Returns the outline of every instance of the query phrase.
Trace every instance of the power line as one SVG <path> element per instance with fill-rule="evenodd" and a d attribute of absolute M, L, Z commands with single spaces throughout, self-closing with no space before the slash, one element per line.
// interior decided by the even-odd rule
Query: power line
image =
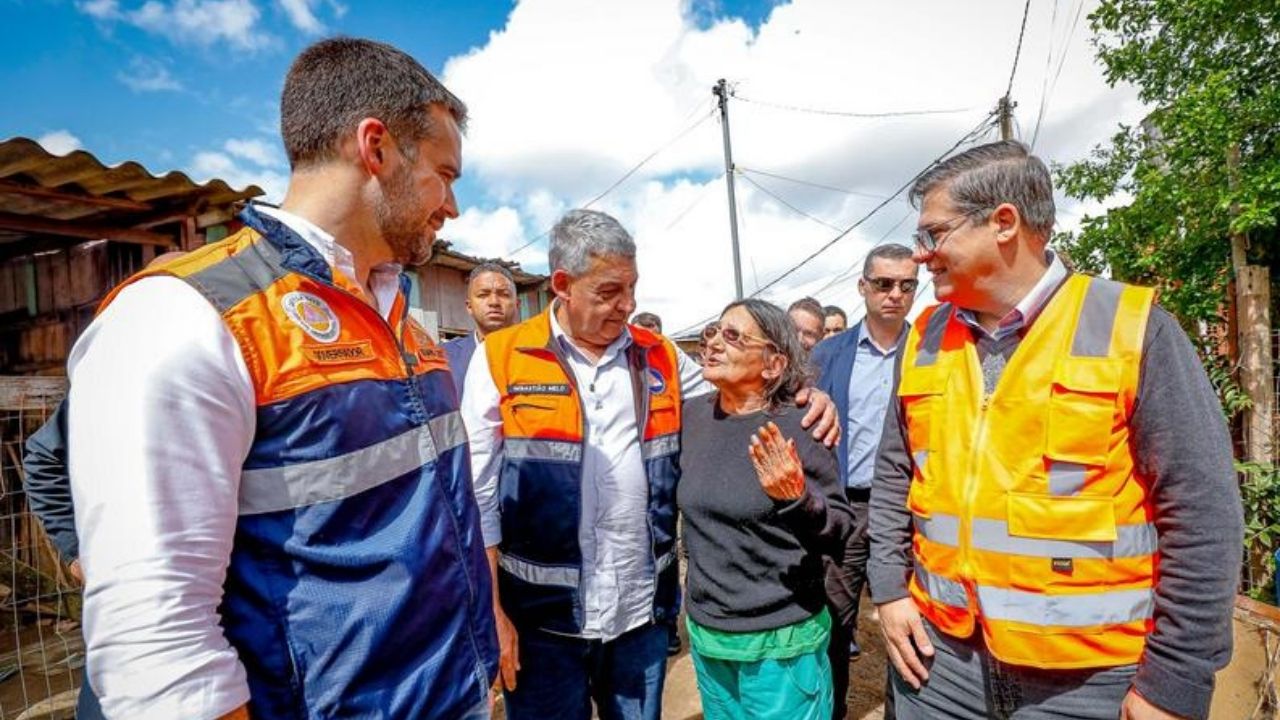
<path fill-rule="evenodd" d="M 905 183 L 871 210 L 818 249 L 768 283 L 752 292 L 749 297 L 756 297 L 789 276 L 837 243 L 900 195 L 927 171 L 962 145 L 984 135 L 990 130 L 995 113 L 990 111 L 979 123 L 945 151 L 928 163 Z M 673 337 L 680 336 L 717 317 L 712 314 L 673 333 Z"/>
<path fill-rule="evenodd" d="M 812 221 L 838 232 L 841 228 L 818 218 L 796 207 L 783 198 L 746 175 L 742 175 L 742 179 L 758 189 L 795 213 Z"/>
<path fill-rule="evenodd" d="M 1007 86 L 1005 98 L 1009 97 L 1016 72 L 1023 43 L 1030 5 L 1030 0 L 1026 0 L 1017 44 L 1013 64 Z"/>
<path fill-rule="evenodd" d="M 1048 106 L 1049 98 L 1055 90 L 1071 48 L 1071 42 L 1083 11 L 1084 5 L 1084 0 L 1077 0 L 1076 11 L 1064 43 L 1057 67 L 1051 84 L 1049 84 L 1047 94 L 1042 95 L 1042 103 L 1037 118 L 1035 129 L 1032 136 L 1032 147 L 1034 147 L 1040 130 L 1041 123 Z"/>
<path fill-rule="evenodd" d="M 708 112 L 650 153 L 628 170 L 606 189 L 584 204 L 579 207 L 585 209 L 589 208 L 621 185 L 644 166 L 662 152 L 676 143 L 712 117 L 712 113 Z M 551 228 L 549 228 L 529 241 L 507 254 L 512 257 L 549 235 Z"/>
<path fill-rule="evenodd" d="M 889 196 L 870 211 L 842 231 L 836 236 L 798 263 L 765 285 L 756 289 L 751 295 L 753 298 L 792 274 L 848 235 L 852 231 L 864 223 L 910 186 L 929 169 L 963 144 L 987 129 L 993 114 L 988 114 L 978 125 L 940 155 L 929 163 Z"/>
<path fill-rule="evenodd" d="M 913 214 L 909 211 L 905 214 L 879 238 L 874 242 L 868 252 L 857 259 L 847 268 L 833 278 L 826 284 L 812 294 L 816 296 L 845 280 L 860 269 L 870 252 L 882 244 Z"/>
<path fill-rule="evenodd" d="M 856 112 L 836 110 L 790 105 L 765 101 L 744 97 L 736 93 L 731 93 L 734 98 L 740 101 L 772 108 L 796 112 L 821 115 L 869 119 L 952 114 L 968 112 L 973 108 L 939 109 L 874 112 Z"/>
<path fill-rule="evenodd" d="M 706 199 L 709 194 L 709 190 L 725 176 L 723 172 L 721 175 L 704 185 L 695 200 L 688 205 L 679 213 L 664 227 L 664 231 L 668 231 L 683 220 L 693 209 Z"/>
<path fill-rule="evenodd" d="M 797 184 L 841 193 L 852 196 L 881 200 L 885 199 L 884 195 L 872 194 L 799 179 L 752 168 L 748 168 L 738 165 L 735 169 L 740 173 L 744 173 L 764 176 Z"/>

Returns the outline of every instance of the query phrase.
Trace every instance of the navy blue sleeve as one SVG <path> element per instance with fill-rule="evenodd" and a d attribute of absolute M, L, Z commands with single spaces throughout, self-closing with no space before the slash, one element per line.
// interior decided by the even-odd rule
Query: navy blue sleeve
<path fill-rule="evenodd" d="M 30 509 L 42 523 L 47 534 L 64 559 L 69 562 L 76 559 L 79 553 L 68 469 L 66 410 L 66 400 L 63 400 L 43 426 L 27 439 L 23 460 L 24 484 Z"/>

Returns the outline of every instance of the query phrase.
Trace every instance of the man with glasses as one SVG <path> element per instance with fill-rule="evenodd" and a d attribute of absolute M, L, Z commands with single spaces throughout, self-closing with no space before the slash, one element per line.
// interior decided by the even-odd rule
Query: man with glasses
<path fill-rule="evenodd" d="M 832 638 L 828 648 L 836 700 L 833 718 L 845 718 L 850 660 L 862 654 L 856 640 L 859 600 L 865 583 L 869 546 L 867 530 L 868 506 L 876 452 L 883 426 L 885 412 L 893 390 L 893 370 L 898 348 L 908 327 L 906 317 L 914 302 L 918 270 L 909 248 L 897 243 L 875 246 L 866 256 L 858 289 L 865 302 L 866 313 L 863 320 L 850 329 L 818 344 L 811 357 L 819 373 L 818 386 L 835 400 L 840 417 L 844 419 L 845 435 L 838 453 L 841 474 L 855 522 L 842 557 L 829 560 L 827 571 L 827 593 L 833 616 Z"/>
<path fill-rule="evenodd" d="M 1072 273 L 1047 245 L 1055 219 L 1049 170 L 1019 142 L 1005 141 L 973 148 L 933 167 L 917 180 L 909 196 L 920 209 L 915 260 L 929 268 L 940 303 L 922 312 L 901 348 L 897 397 L 888 410 L 873 482 L 869 579 L 893 669 L 897 718 L 1203 718 L 1208 715 L 1216 671 L 1230 660 L 1232 609 L 1242 537 L 1242 514 L 1225 423 L 1217 398 L 1186 335 L 1148 289 Z"/>

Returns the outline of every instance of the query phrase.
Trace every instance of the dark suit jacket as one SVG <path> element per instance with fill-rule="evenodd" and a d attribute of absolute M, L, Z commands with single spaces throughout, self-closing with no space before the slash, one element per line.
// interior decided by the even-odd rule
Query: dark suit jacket
<path fill-rule="evenodd" d="M 864 325 L 861 321 L 845 331 L 824 340 L 813 348 L 810 359 L 817 372 L 816 386 L 830 397 L 836 405 L 841 423 L 842 437 L 837 449 L 840 471 L 841 485 L 848 482 L 848 445 L 843 436 L 846 428 L 849 409 L 849 388 L 857 344 Z"/>
<path fill-rule="evenodd" d="M 470 361 L 477 347 L 474 331 L 464 336 L 447 341 L 443 345 L 452 374 L 454 383 L 459 399 L 461 399 L 464 381 Z"/>

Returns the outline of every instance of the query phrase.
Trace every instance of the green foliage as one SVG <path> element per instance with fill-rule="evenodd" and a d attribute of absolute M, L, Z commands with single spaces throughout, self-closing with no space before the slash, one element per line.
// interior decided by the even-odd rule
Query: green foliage
<path fill-rule="evenodd" d="M 1240 487 L 1245 519 L 1245 549 L 1252 562 L 1255 574 L 1250 583 L 1249 594 L 1259 600 L 1274 603 L 1274 568 L 1271 559 L 1280 539 L 1280 468 L 1270 464 L 1237 462 L 1237 469 L 1242 478 Z"/>
<path fill-rule="evenodd" d="M 1252 239 L 1252 262 L 1273 262 L 1280 216 L 1280 3 L 1275 0 L 1104 0 L 1090 18 L 1097 55 L 1111 84 L 1128 83 L 1137 86 L 1141 99 L 1158 108 L 1139 127 L 1121 126 L 1108 144 L 1095 148 L 1089 158 L 1055 170 L 1060 186 L 1074 198 L 1102 200 L 1122 193 L 1133 200 L 1098 217 L 1087 218 L 1076 235 L 1061 234 L 1056 241 L 1077 266 L 1088 271 L 1110 270 L 1114 277 L 1161 288 L 1161 303 L 1187 325 L 1218 319 L 1230 274 L 1230 233 L 1242 233 Z M 1239 152 L 1238 168 L 1229 171 L 1227 157 L 1233 149 Z"/>

